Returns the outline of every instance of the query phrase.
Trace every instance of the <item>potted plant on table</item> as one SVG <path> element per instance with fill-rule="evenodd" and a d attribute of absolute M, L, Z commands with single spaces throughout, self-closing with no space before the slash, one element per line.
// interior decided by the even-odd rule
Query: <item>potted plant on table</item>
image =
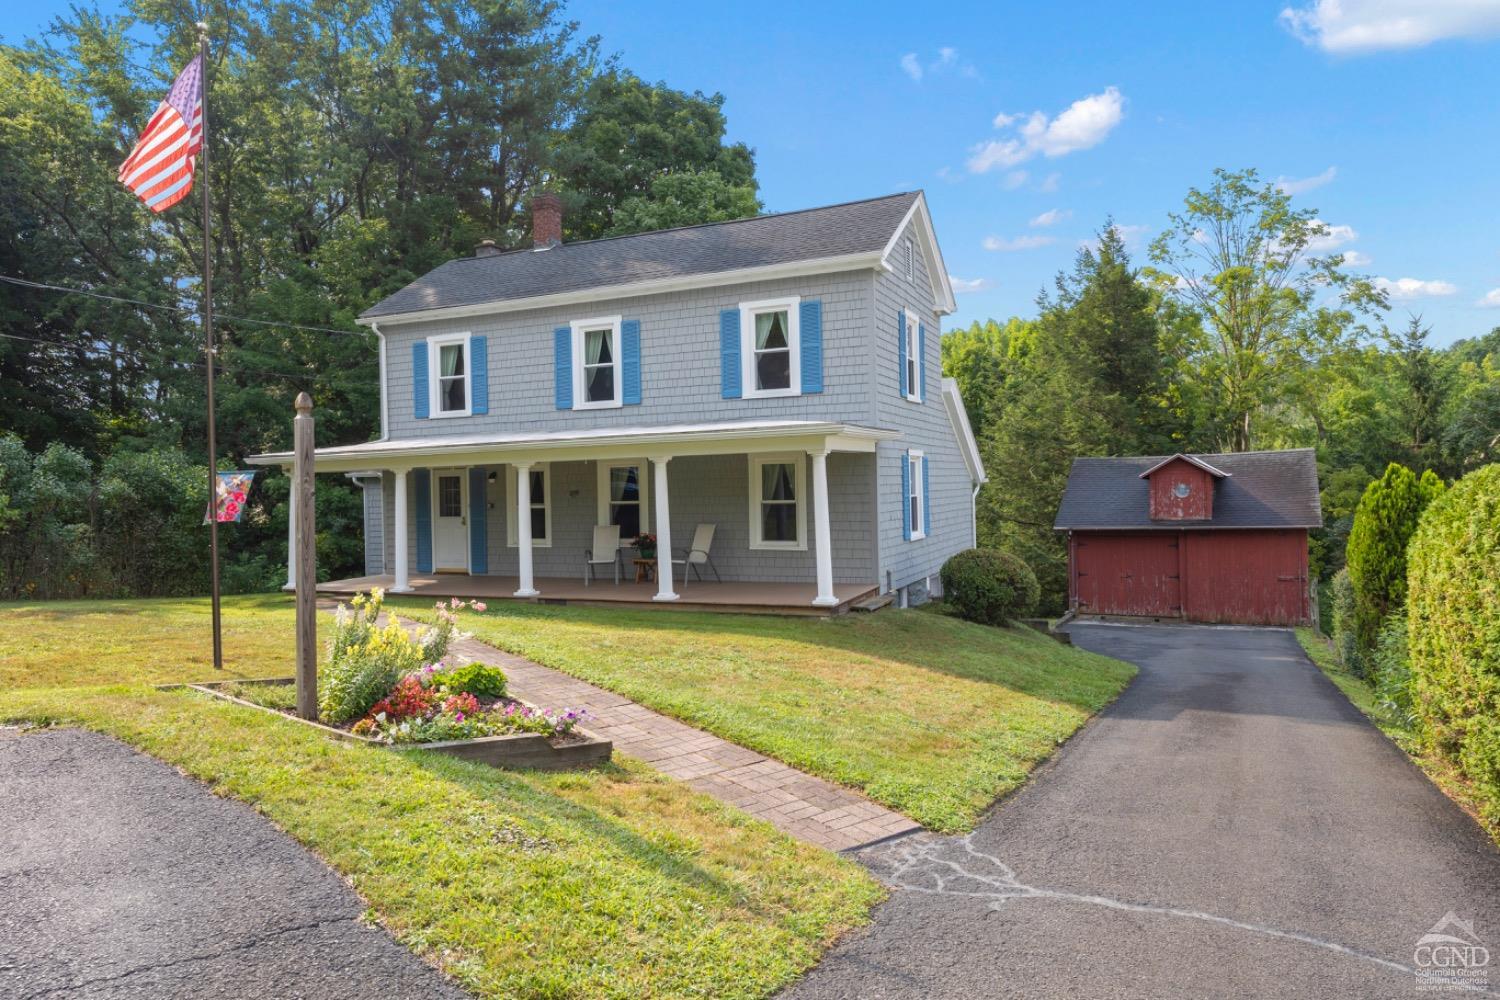
<path fill-rule="evenodd" d="M 641 559 L 655 559 L 657 555 L 657 540 L 655 535 L 643 532 L 636 536 L 633 543 Z"/>

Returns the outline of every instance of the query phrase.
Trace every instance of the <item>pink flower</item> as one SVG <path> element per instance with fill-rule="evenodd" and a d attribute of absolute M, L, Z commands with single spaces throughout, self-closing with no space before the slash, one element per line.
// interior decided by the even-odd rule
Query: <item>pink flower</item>
<path fill-rule="evenodd" d="M 483 602 L 475 601 L 473 604 L 473 609 L 477 612 L 483 612 L 487 610 L 487 605 Z"/>
<path fill-rule="evenodd" d="M 455 596 L 450 599 L 450 607 L 456 610 L 463 607 L 464 602 Z"/>

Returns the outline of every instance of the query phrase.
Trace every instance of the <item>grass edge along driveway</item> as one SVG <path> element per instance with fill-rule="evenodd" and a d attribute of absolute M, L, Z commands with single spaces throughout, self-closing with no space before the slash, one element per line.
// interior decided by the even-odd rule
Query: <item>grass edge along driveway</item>
<path fill-rule="evenodd" d="M 884 890 L 852 861 L 793 840 L 768 826 L 628 760 L 593 773 L 508 772 L 431 754 L 404 754 L 336 742 L 286 720 L 190 692 L 119 687 L 107 689 L 23 690 L 0 693 L 0 721 L 79 725 L 111 735 L 250 805 L 341 872 L 399 940 L 481 997 L 763 997 L 810 967 L 841 932 L 863 923 Z"/>
<path fill-rule="evenodd" d="M 1023 784 L 1031 770 L 1120 692 L 1137 671 L 1132 665 L 1061 644 L 1027 627 L 1001 629 L 967 623 L 932 610 L 897 610 L 819 618 L 565 607 L 496 602 L 483 614 L 463 614 L 460 626 L 482 641 L 598 685 L 658 711 L 813 774 L 853 787 L 939 832 L 970 830 L 994 800 Z M 430 615 L 432 602 L 401 598 L 387 606 L 414 619 Z"/>

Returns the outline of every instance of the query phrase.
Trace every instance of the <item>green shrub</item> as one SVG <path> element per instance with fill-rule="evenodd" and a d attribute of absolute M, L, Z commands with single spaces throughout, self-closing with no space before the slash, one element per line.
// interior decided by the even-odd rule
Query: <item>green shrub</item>
<path fill-rule="evenodd" d="M 450 693 L 468 693 L 477 697 L 500 698 L 505 696 L 507 685 L 505 674 L 500 668 L 477 662 L 433 674 L 432 685 Z"/>
<path fill-rule="evenodd" d="M 1356 509 L 1347 547 L 1347 564 L 1354 595 L 1354 639 L 1360 661 L 1365 663 L 1374 652 L 1382 622 L 1404 604 L 1407 586 L 1407 546 L 1425 506 L 1444 489 L 1440 479 L 1428 469 L 1419 480 L 1410 468 L 1391 462 L 1380 479 L 1369 483 Z"/>
<path fill-rule="evenodd" d="M 1413 709 L 1424 737 L 1432 748 L 1454 761 L 1473 782 L 1482 799 L 1481 808 L 1491 821 L 1500 820 L 1500 465 L 1491 464 L 1469 474 L 1433 503 L 1423 516 L 1410 545 L 1407 611 Z"/>
<path fill-rule="evenodd" d="M 1407 618 L 1402 611 L 1388 617 L 1380 630 L 1376 648 L 1369 662 L 1369 673 L 1377 700 L 1390 715 L 1404 726 L 1409 727 L 1415 723 L 1412 704 Z"/>
<path fill-rule="evenodd" d="M 1331 582 L 1329 616 L 1331 623 L 1331 635 L 1340 661 L 1347 669 L 1362 675 L 1361 660 L 1354 629 L 1354 595 L 1348 568 L 1344 567 L 1336 573 Z"/>
<path fill-rule="evenodd" d="M 970 549 L 954 555 L 943 565 L 940 574 L 945 600 L 951 604 L 962 618 L 982 624 L 1003 625 L 1011 619 L 1027 615 L 1035 609 L 1040 596 L 1040 589 L 1035 575 L 1026 563 L 1011 553 L 990 549 Z"/>

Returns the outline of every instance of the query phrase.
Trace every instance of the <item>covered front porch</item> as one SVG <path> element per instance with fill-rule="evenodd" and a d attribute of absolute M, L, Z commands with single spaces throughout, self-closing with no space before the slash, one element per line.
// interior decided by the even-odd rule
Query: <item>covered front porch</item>
<path fill-rule="evenodd" d="M 879 592 L 875 456 L 878 442 L 895 436 L 892 432 L 822 421 L 763 421 L 598 431 L 585 434 L 543 433 L 416 438 L 318 450 L 316 471 L 347 474 L 366 487 L 366 575 L 321 585 L 320 592 L 347 593 L 378 586 L 395 593 L 595 604 L 648 604 L 753 610 L 838 611 Z M 657 560 L 645 565 L 636 535 L 655 535 Z M 595 552 L 602 531 L 619 560 Z M 284 465 L 290 455 L 265 455 L 252 461 Z M 702 554 L 684 564 L 689 549 Z"/>
<path fill-rule="evenodd" d="M 451 574 L 451 573 L 409 576 L 407 595 L 437 599 L 455 597 L 485 601 L 523 600 L 535 603 L 643 607 L 732 612 L 796 614 L 842 613 L 874 597 L 878 589 L 872 584 L 834 583 L 835 605 L 824 607 L 815 606 L 816 584 L 732 581 L 694 581 L 676 586 L 677 600 L 665 605 L 655 600 L 659 588 L 655 582 L 635 583 L 632 578 L 614 586 L 611 580 L 599 580 L 587 585 L 577 578 L 535 577 L 533 583 L 540 594 L 531 598 L 516 598 L 520 583 L 517 576 Z M 316 587 L 320 595 L 347 596 L 377 588 L 395 591 L 395 577 L 389 573 L 324 582 Z"/>

